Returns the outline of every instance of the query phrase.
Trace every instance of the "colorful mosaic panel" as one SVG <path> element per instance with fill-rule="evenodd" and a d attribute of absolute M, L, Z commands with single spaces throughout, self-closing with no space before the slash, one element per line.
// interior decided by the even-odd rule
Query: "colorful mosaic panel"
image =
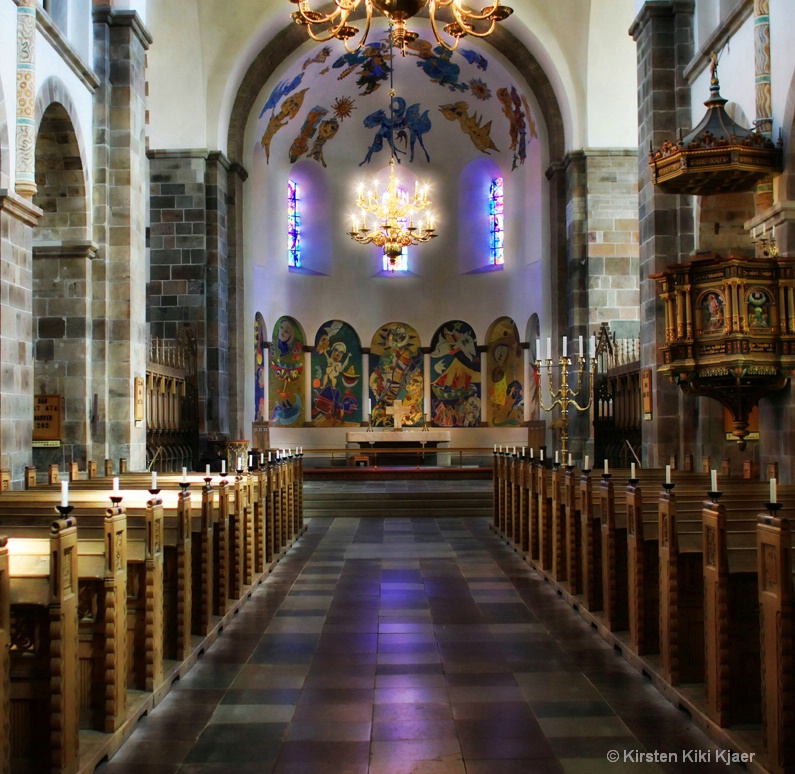
<path fill-rule="evenodd" d="M 275 426 L 283 426 L 300 425 L 303 420 L 305 397 L 304 374 L 304 348 L 305 336 L 298 322 L 290 317 L 279 317 L 274 328 L 273 341 L 270 348 L 269 402 L 271 409 L 270 422 Z"/>
<path fill-rule="evenodd" d="M 322 325 L 315 336 L 314 350 L 311 357 L 312 379 L 312 422 L 315 427 L 358 426 L 363 420 L 362 399 L 363 388 L 361 347 L 357 334 L 349 324 L 339 320 L 330 320 Z"/>
<path fill-rule="evenodd" d="M 423 419 L 423 392 L 424 388 L 423 363 L 419 337 L 416 331 L 405 323 L 395 322 L 382 326 L 372 338 L 370 353 L 370 373 L 369 380 L 372 426 L 394 426 L 393 418 L 385 411 L 400 399 L 404 408 L 409 408 L 402 425 L 420 424 Z"/>
<path fill-rule="evenodd" d="M 487 352 L 487 366 L 488 370 L 487 383 L 488 398 L 487 409 L 487 422 L 492 427 L 517 426 L 523 422 L 524 413 L 523 358 L 517 327 L 511 318 L 501 317 L 492 325 L 488 335 Z"/>
<path fill-rule="evenodd" d="M 440 427 L 478 427 L 481 415 L 481 372 L 475 332 L 469 324 L 461 321 L 451 321 L 439 327 L 432 340 L 430 362 L 431 396 L 430 415 L 432 425 Z"/>
<path fill-rule="evenodd" d="M 257 312 L 255 316 L 255 338 L 254 395 L 255 401 L 254 422 L 263 422 L 267 419 L 265 395 L 266 370 L 265 365 L 265 343 L 267 339 L 266 325 L 262 314 Z"/>

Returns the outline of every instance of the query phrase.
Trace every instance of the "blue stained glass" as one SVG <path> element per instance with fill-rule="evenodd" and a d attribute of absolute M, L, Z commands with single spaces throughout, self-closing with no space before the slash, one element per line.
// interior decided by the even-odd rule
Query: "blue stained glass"
<path fill-rule="evenodd" d="M 504 265 L 504 214 L 503 177 L 493 179 L 490 186 L 489 205 L 490 239 L 490 265 Z"/>
<path fill-rule="evenodd" d="M 301 263 L 300 256 L 300 215 L 298 207 L 299 198 L 298 195 L 298 184 L 292 180 L 288 180 L 288 258 L 290 267 L 300 267 Z"/>

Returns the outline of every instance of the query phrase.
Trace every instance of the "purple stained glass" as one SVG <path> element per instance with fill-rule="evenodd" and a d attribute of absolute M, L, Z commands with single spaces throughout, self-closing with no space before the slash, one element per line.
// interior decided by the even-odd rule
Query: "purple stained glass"
<path fill-rule="evenodd" d="M 490 184 L 489 207 L 490 235 L 490 265 L 503 265 L 504 261 L 504 210 L 503 179 L 499 177 L 494 179 Z"/>
<path fill-rule="evenodd" d="M 300 267 L 301 263 L 300 256 L 300 214 L 298 208 L 299 197 L 298 194 L 298 184 L 292 180 L 288 180 L 288 253 L 289 265 L 293 267 Z"/>

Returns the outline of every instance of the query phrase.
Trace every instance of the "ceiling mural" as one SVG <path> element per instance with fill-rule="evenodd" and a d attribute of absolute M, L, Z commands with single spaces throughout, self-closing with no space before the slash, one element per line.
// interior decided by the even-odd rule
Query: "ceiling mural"
<path fill-rule="evenodd" d="M 332 41 L 293 66 L 269 93 L 259 115 L 260 145 L 269 164 L 273 157 L 293 164 L 302 159 L 311 159 L 326 167 L 329 160 L 350 153 L 350 148 L 360 147 L 359 167 L 374 161 L 381 165 L 393 155 L 398 162 L 431 162 L 433 151 L 427 140 L 439 126 L 439 137 L 450 139 L 450 122 L 459 126 L 461 141 L 477 155 L 509 154 L 512 170 L 524 164 L 530 141 L 538 135 L 527 97 L 502 66 L 470 47 L 453 52 L 420 38 L 406 46 L 405 56 L 391 49 L 387 40 L 375 41 L 355 52 L 347 52 L 339 41 Z M 339 137 L 349 133 L 345 143 L 339 143 Z M 394 81 L 394 95 L 390 97 L 389 91 Z"/>

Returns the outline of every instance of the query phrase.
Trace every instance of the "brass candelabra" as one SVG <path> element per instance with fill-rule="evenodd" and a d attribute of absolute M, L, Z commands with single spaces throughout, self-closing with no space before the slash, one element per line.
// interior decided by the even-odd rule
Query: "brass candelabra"
<path fill-rule="evenodd" d="M 536 359 L 535 363 L 538 370 L 544 362 L 547 371 L 549 396 L 551 401 L 550 406 L 544 405 L 543 396 L 540 401 L 541 408 L 547 412 L 551 412 L 558 406 L 561 413 L 559 423 L 562 461 L 565 465 L 568 458 L 568 422 L 570 407 L 579 412 L 589 411 L 593 401 L 594 387 L 594 380 L 596 369 L 596 359 L 593 355 L 589 358 L 581 354 L 576 357 L 577 369 L 577 378 L 576 389 L 572 389 L 569 385 L 569 371 L 573 363 L 572 359 L 565 354 L 561 355 L 558 359 L 558 366 L 560 370 L 560 384 L 558 389 L 554 389 L 553 382 L 553 361 L 548 348 L 547 356 L 544 360 Z M 589 384 L 586 404 L 581 405 L 577 402 L 583 390 L 583 378 L 587 369 L 589 376 Z"/>

